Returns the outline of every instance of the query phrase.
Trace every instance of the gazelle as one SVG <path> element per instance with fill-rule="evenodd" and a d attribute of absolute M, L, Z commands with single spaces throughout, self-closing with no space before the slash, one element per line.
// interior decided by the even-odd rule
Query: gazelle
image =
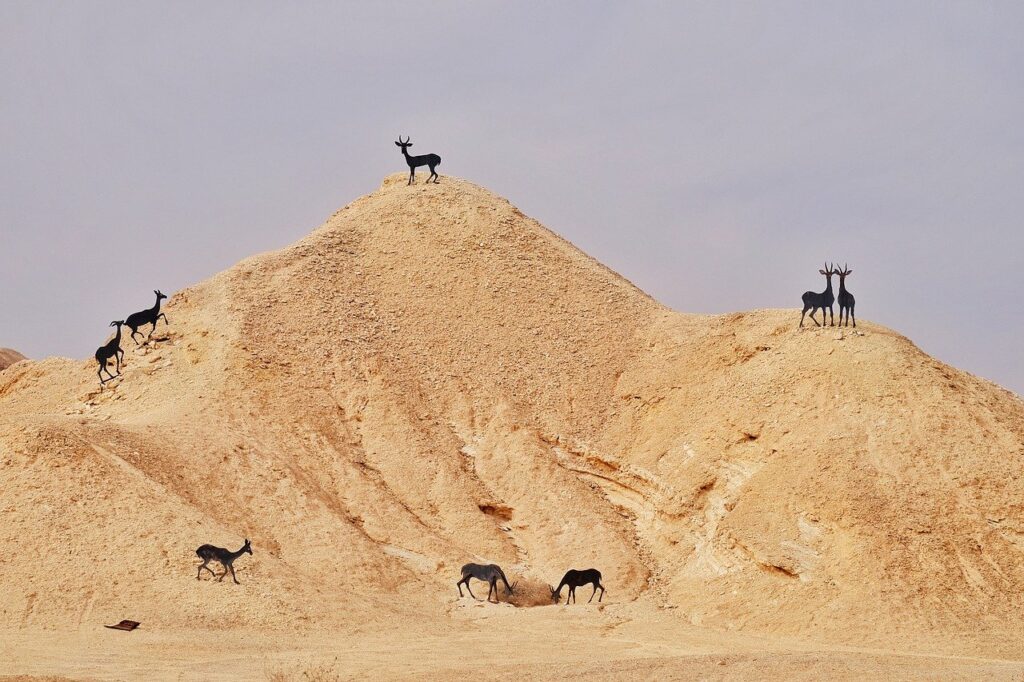
<path fill-rule="evenodd" d="M 206 565 L 212 560 L 219 562 L 224 568 L 223 573 L 217 578 L 220 582 L 230 569 L 235 584 L 240 584 L 237 580 L 233 566 L 233 562 L 244 553 L 252 554 L 250 539 L 245 539 L 244 545 L 238 550 L 234 552 L 208 544 L 201 545 L 196 551 L 197 556 L 203 560 L 197 571 L 197 580 L 199 580 L 201 572 L 204 568 L 210 572 L 212 576 L 217 577 L 214 571 Z"/>
<path fill-rule="evenodd" d="M 158 290 L 153 290 L 156 297 L 156 303 L 152 308 L 137 312 L 129 315 L 124 324 L 132 330 L 131 337 L 139 346 L 139 342 L 135 338 L 138 328 L 147 324 L 152 324 L 153 327 L 149 335 L 151 337 L 156 328 L 157 322 L 160 318 L 164 318 L 165 324 L 170 324 L 165 314 L 160 311 L 160 304 L 162 299 L 166 299 L 168 297 Z"/>
<path fill-rule="evenodd" d="M 840 309 L 840 326 L 843 326 L 843 317 L 844 309 L 846 312 L 846 326 L 849 326 L 851 317 L 853 318 L 853 327 L 856 327 L 856 322 L 854 310 L 855 304 L 855 297 L 845 287 L 845 279 L 848 275 L 852 274 L 852 270 L 848 269 L 848 264 L 844 263 L 844 267 L 841 271 L 837 268 L 835 272 L 839 277 L 839 291 L 837 299 Z"/>
<path fill-rule="evenodd" d="M 120 347 L 121 333 L 121 326 L 126 323 L 123 321 L 114 321 L 109 324 L 117 328 L 115 336 L 108 342 L 96 350 L 95 354 L 95 358 L 99 364 L 98 375 L 102 386 L 105 382 L 116 378 L 110 371 L 107 365 L 110 358 L 115 358 L 116 370 L 120 376 L 120 363 L 124 353 Z M 101 375 L 105 369 L 109 378 L 105 380 Z"/>
<path fill-rule="evenodd" d="M 832 288 L 832 282 L 831 278 L 834 273 L 831 265 L 826 263 L 825 269 L 819 271 L 820 274 L 826 276 L 827 284 L 825 291 L 820 293 L 811 291 L 805 292 L 802 297 L 804 307 L 801 315 L 800 328 L 803 324 L 804 316 L 808 310 L 812 310 L 810 316 L 817 326 L 824 326 L 826 308 L 829 313 L 832 325 L 834 326 L 834 319 L 833 304 L 835 300 Z M 819 324 L 813 314 L 821 308 L 823 317 L 822 324 Z"/>
<path fill-rule="evenodd" d="M 567 606 L 571 597 L 574 604 L 576 602 L 575 589 L 580 586 L 592 584 L 594 589 L 588 603 L 590 603 L 599 588 L 602 593 L 599 598 L 600 603 L 606 590 L 601 583 L 601 573 L 596 569 L 579 570 L 571 569 L 566 572 L 557 589 L 549 586 L 553 603 L 558 603 L 560 599 L 560 594 L 563 587 L 568 587 Z"/>
<path fill-rule="evenodd" d="M 441 158 L 436 154 L 430 154 L 415 156 L 409 156 L 407 148 L 413 146 L 408 137 L 403 143 L 399 135 L 399 140 L 394 143 L 400 147 L 403 154 L 410 169 L 410 176 L 408 185 L 413 184 L 414 180 L 415 168 L 425 165 L 429 167 L 431 174 L 428 178 L 427 183 L 431 182 L 432 177 L 435 183 L 439 183 L 439 177 L 435 170 L 436 166 L 440 164 Z"/>
<path fill-rule="evenodd" d="M 484 565 L 470 563 L 463 566 L 461 570 L 462 577 L 457 583 L 460 597 L 464 596 L 460 585 L 465 584 L 470 596 L 476 599 L 469 586 L 470 579 L 474 578 L 489 583 L 489 590 L 487 600 L 490 603 L 492 591 L 495 598 L 493 603 L 498 603 L 498 592 L 497 583 L 499 579 L 503 582 L 509 595 L 514 595 L 514 590 L 516 583 L 510 585 L 505 575 L 500 567 L 494 564 Z"/>

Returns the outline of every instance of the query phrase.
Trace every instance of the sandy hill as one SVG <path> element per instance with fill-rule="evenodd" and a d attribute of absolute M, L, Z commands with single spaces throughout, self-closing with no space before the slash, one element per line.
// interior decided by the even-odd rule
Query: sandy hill
<path fill-rule="evenodd" d="M 711 628 L 858 643 L 906 641 L 1007 656 L 1024 646 L 1020 615 L 1024 607 L 1024 404 L 1012 393 L 927 357 L 899 333 L 865 322 L 856 330 L 796 329 L 799 313 L 774 309 L 710 317 L 674 313 L 486 189 L 455 179 L 407 188 L 403 173 L 339 211 L 308 237 L 279 252 L 258 255 L 171 298 L 154 342 L 138 349 L 127 337 L 124 377 L 99 391 L 93 361 L 54 358 L 17 364 L 0 374 L 0 583 L 0 627 L 70 629 L 132 616 L 154 629 L 191 627 L 264 629 L 414 627 L 442 631 L 455 621 L 458 568 L 467 561 L 494 561 L 523 585 L 556 582 L 566 568 L 598 566 L 605 575 L 609 601 Z M 208 542 L 235 549 L 247 536 L 256 553 L 238 561 L 240 587 L 195 580 L 195 546 Z"/>
<path fill-rule="evenodd" d="M 11 365 L 22 360 L 26 359 L 25 356 L 12 349 L 6 348 L 0 348 L 0 370 L 5 369 Z"/>

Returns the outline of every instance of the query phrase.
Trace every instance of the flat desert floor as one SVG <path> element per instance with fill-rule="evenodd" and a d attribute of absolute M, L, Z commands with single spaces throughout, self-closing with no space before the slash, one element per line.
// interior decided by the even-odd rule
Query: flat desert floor
<path fill-rule="evenodd" d="M 454 679 L 503 680 L 524 679 L 664 679 L 697 680 L 751 679 L 1024 680 L 1024 661 L 949 655 L 925 647 L 902 650 L 832 646 L 813 642 L 752 636 L 690 625 L 668 611 L 632 604 L 554 606 L 526 609 L 464 601 L 454 609 L 450 622 L 387 632 L 297 634 L 231 630 L 148 631 L 145 625 L 130 633 L 99 628 L 75 633 L 19 630 L 0 633 L 0 674 L 17 671 L 19 675 L 0 680 L 219 680 Z"/>

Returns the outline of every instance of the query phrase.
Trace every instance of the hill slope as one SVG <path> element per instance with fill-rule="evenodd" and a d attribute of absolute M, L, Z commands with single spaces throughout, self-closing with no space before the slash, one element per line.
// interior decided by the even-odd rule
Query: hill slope
<path fill-rule="evenodd" d="M 13 349 L 5 348 L 0 348 L 0 370 L 5 369 L 11 365 L 27 358 Z"/>
<path fill-rule="evenodd" d="M 638 608 L 668 607 L 696 625 L 846 641 L 923 641 L 1009 655 L 1024 643 L 1019 617 L 1024 589 L 1024 404 L 1008 391 L 934 361 L 897 333 L 866 322 L 854 331 L 797 329 L 794 311 L 759 311 L 720 316 L 683 315 L 668 310 L 498 197 L 457 178 L 409 188 L 398 174 L 289 248 L 252 258 L 171 298 L 155 342 L 137 350 L 129 340 L 123 378 L 98 391 L 93 362 L 51 358 L 0 372 L 0 583 L 22 586 L 0 597 L 1 626 L 63 628 L 132 614 L 156 627 L 345 628 L 451 626 L 459 567 L 468 560 L 495 561 L 523 582 L 555 582 L 567 567 L 599 566 L 615 602 L 637 600 Z M 243 588 L 195 581 L 193 548 L 204 542 L 233 547 L 251 537 L 255 553 L 237 562 Z"/>

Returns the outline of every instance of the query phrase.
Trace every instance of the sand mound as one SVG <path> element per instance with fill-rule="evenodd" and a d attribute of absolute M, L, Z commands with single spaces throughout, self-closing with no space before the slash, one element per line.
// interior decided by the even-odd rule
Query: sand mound
<path fill-rule="evenodd" d="M 854 330 L 796 330 L 799 312 L 768 310 L 719 316 L 682 315 L 668 310 L 489 191 L 453 178 L 408 188 L 397 174 L 288 249 L 251 258 L 167 301 L 170 326 L 142 349 L 128 343 L 123 377 L 99 391 L 93 362 L 50 359 L 17 365 L 0 375 L 0 584 L 0 619 L 6 627 L 66 628 L 129 617 L 159 627 L 259 628 L 445 626 L 457 594 L 458 568 L 467 561 L 498 562 L 510 577 L 555 583 L 568 567 L 600 567 L 611 599 L 676 610 L 694 624 L 868 643 L 903 635 L 1003 651 L 1020 651 L 1024 584 L 1024 405 L 1015 395 L 929 358 L 899 334 L 866 322 Z M 195 547 L 206 542 L 235 549 L 248 536 L 255 551 L 235 564 L 242 586 L 195 579 Z"/>
<path fill-rule="evenodd" d="M 5 348 L 0 348 L 0 372 L 15 363 L 27 359 L 26 357 L 13 349 Z"/>

